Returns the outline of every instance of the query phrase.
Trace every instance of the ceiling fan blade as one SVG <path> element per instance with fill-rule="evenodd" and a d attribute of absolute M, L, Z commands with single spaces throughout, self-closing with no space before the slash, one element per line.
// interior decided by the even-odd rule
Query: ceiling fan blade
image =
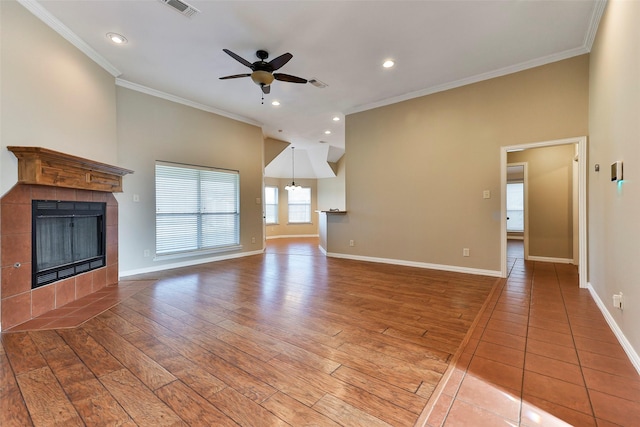
<path fill-rule="evenodd" d="M 290 60 L 292 59 L 293 55 L 289 53 L 286 53 L 281 55 L 269 62 L 269 64 L 275 72 L 275 70 L 277 70 L 283 66 Z"/>
<path fill-rule="evenodd" d="M 264 94 L 269 94 L 270 92 L 270 85 L 262 85 L 261 87 Z"/>
<path fill-rule="evenodd" d="M 248 77 L 252 75 L 249 73 L 246 74 L 242 74 L 232 75 L 221 77 L 218 79 L 233 79 L 237 78 Z"/>
<path fill-rule="evenodd" d="M 231 51 L 227 49 L 223 49 L 223 51 L 233 58 L 237 60 L 237 61 L 250 68 L 252 68 L 252 66 L 253 64 L 243 58 Z"/>
<path fill-rule="evenodd" d="M 277 80 L 288 82 L 297 83 L 303 83 L 301 84 L 308 83 L 306 79 L 295 76 L 290 75 L 281 73 L 273 73 L 274 78 Z"/>

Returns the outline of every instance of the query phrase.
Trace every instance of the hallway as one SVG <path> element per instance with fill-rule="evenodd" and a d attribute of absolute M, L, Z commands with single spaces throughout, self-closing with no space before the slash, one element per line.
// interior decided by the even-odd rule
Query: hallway
<path fill-rule="evenodd" d="M 508 247 L 509 278 L 496 289 L 460 357 L 451 369 L 449 381 L 439 387 L 442 392 L 428 419 L 428 426 L 577 426 L 636 426 L 640 421 L 640 377 L 610 329 L 588 290 L 579 288 L 576 267 L 571 265 L 523 261 L 522 242 L 510 241 Z"/>

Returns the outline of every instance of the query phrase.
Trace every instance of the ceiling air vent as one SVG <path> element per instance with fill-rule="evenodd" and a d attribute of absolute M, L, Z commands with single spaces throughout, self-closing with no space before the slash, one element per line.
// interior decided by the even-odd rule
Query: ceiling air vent
<path fill-rule="evenodd" d="M 196 14 L 200 13 L 200 11 L 194 7 L 186 3 L 179 0 L 158 0 L 161 2 L 169 6 L 185 16 L 190 17 Z"/>
<path fill-rule="evenodd" d="M 315 78 L 312 78 L 308 80 L 308 82 L 316 87 L 321 88 L 326 88 L 328 85 L 325 83 Z"/>

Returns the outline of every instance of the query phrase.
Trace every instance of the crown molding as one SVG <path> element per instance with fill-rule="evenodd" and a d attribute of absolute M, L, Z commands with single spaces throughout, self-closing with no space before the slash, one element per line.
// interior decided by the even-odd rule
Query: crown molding
<path fill-rule="evenodd" d="M 590 52 L 595 39 L 600 22 L 606 8 L 608 1 L 606 0 L 597 0 L 594 5 L 594 7 L 589 27 L 587 33 L 585 37 L 584 45 L 588 52 Z"/>
<path fill-rule="evenodd" d="M 199 103 L 148 87 L 119 78 L 116 78 L 116 85 L 122 87 L 163 99 L 173 102 L 218 115 L 242 122 L 259 127 L 263 127 L 263 124 L 252 119 L 239 115 L 231 113 L 203 104 Z"/>
<path fill-rule="evenodd" d="M 354 107 L 346 111 L 344 115 L 352 114 L 369 110 L 436 93 L 499 77 L 533 68 L 588 53 L 590 52 L 583 46 L 521 63 L 455 81 L 390 98 Z"/>
<path fill-rule="evenodd" d="M 122 74 L 119 70 L 97 52 L 49 12 L 45 9 L 35 0 L 16 0 L 25 8 L 77 48 L 113 76 L 117 77 Z"/>

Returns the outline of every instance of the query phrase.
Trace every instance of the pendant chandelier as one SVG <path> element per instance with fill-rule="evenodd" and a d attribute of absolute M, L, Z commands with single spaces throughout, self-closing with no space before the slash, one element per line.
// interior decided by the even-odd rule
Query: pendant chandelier
<path fill-rule="evenodd" d="M 292 152 L 292 183 L 285 186 L 285 190 L 289 191 L 293 191 L 301 188 L 301 186 L 300 185 L 296 185 L 295 180 L 295 147 L 291 146 Z"/>

